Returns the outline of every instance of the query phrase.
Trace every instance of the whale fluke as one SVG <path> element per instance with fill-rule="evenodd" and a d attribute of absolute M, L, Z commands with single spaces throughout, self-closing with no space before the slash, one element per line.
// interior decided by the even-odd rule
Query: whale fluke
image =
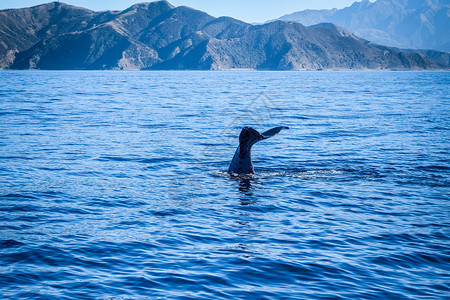
<path fill-rule="evenodd" d="M 289 129 L 289 127 L 283 126 L 279 126 L 281 127 L 276 127 L 266 131 L 262 133 L 262 135 L 264 138 L 265 139 L 269 138 L 277 134 L 283 129 Z"/>
<path fill-rule="evenodd" d="M 262 140 L 267 139 L 277 134 L 283 129 L 289 129 L 289 127 L 282 126 L 276 127 L 266 131 L 261 134 L 256 130 L 251 127 L 244 127 L 241 132 L 239 136 L 239 145 L 229 166 L 228 173 L 235 174 L 254 174 L 254 170 L 251 158 L 251 147 L 256 143 Z"/>

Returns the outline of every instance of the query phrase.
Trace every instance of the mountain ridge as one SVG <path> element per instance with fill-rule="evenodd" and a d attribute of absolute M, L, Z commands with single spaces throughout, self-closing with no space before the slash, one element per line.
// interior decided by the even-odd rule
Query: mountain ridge
<path fill-rule="evenodd" d="M 124 11 L 110 11 L 96 12 L 58 2 L 54 2 L 28 8 L 0 11 L 0 69 L 113 69 L 136 70 L 178 70 L 183 69 L 206 70 L 245 69 L 278 70 L 354 69 L 358 70 L 373 69 L 379 70 L 390 69 L 410 70 L 435 69 L 448 69 L 450 65 L 449 53 L 433 52 L 430 58 L 426 52 L 404 51 L 371 43 L 336 25 L 325 23 L 308 27 L 295 22 L 277 21 L 260 25 L 253 25 L 228 17 L 215 18 L 204 12 L 183 6 L 175 7 L 166 1 L 135 4 Z"/>
<path fill-rule="evenodd" d="M 448 29 L 450 25 L 450 0 L 379 0 L 372 2 L 368 0 L 359 2 L 355 2 L 350 6 L 342 9 L 322 10 L 305 10 L 282 16 L 278 20 L 295 21 L 310 26 L 319 23 L 328 22 L 336 24 L 350 30 L 358 36 L 378 44 L 401 48 L 427 49 L 450 52 L 450 35 Z"/>

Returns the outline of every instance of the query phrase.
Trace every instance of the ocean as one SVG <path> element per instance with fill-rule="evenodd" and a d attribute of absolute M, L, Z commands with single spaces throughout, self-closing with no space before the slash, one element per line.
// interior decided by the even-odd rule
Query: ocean
<path fill-rule="evenodd" d="M 213 72 L 191 71 L 0 71 L 0 294 L 3 299 L 450 299 L 450 133 L 450 72 L 276 72 L 242 71 Z M 228 176 L 227 169 L 238 143 L 239 132 L 246 125 L 262 132 L 276 126 L 290 126 L 276 136 L 255 145 L 252 152 L 255 175 L 243 178 Z"/>

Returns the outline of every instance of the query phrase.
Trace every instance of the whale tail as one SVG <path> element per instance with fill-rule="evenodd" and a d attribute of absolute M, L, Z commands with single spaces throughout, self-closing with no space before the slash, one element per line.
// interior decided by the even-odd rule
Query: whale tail
<path fill-rule="evenodd" d="M 239 145 L 231 162 L 227 173 L 238 174 L 254 174 L 254 170 L 251 158 L 251 147 L 256 143 L 262 140 L 267 139 L 277 134 L 283 129 L 290 129 L 284 126 L 279 126 L 281 127 L 276 127 L 262 133 L 262 134 L 257 131 L 251 127 L 244 127 L 241 131 L 239 138 Z"/>

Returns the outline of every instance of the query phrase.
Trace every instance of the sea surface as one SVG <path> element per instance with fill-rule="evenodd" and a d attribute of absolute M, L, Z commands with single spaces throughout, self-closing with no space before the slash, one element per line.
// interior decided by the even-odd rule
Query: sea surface
<path fill-rule="evenodd" d="M 239 71 L 219 72 L 1 71 L 0 76 L 0 294 L 2 299 L 450 299 L 450 72 L 269 72 Z M 241 178 L 228 176 L 227 168 L 237 146 L 242 126 L 251 126 L 262 132 L 276 126 L 290 126 L 276 136 L 255 145 L 252 154 L 256 175 Z"/>

